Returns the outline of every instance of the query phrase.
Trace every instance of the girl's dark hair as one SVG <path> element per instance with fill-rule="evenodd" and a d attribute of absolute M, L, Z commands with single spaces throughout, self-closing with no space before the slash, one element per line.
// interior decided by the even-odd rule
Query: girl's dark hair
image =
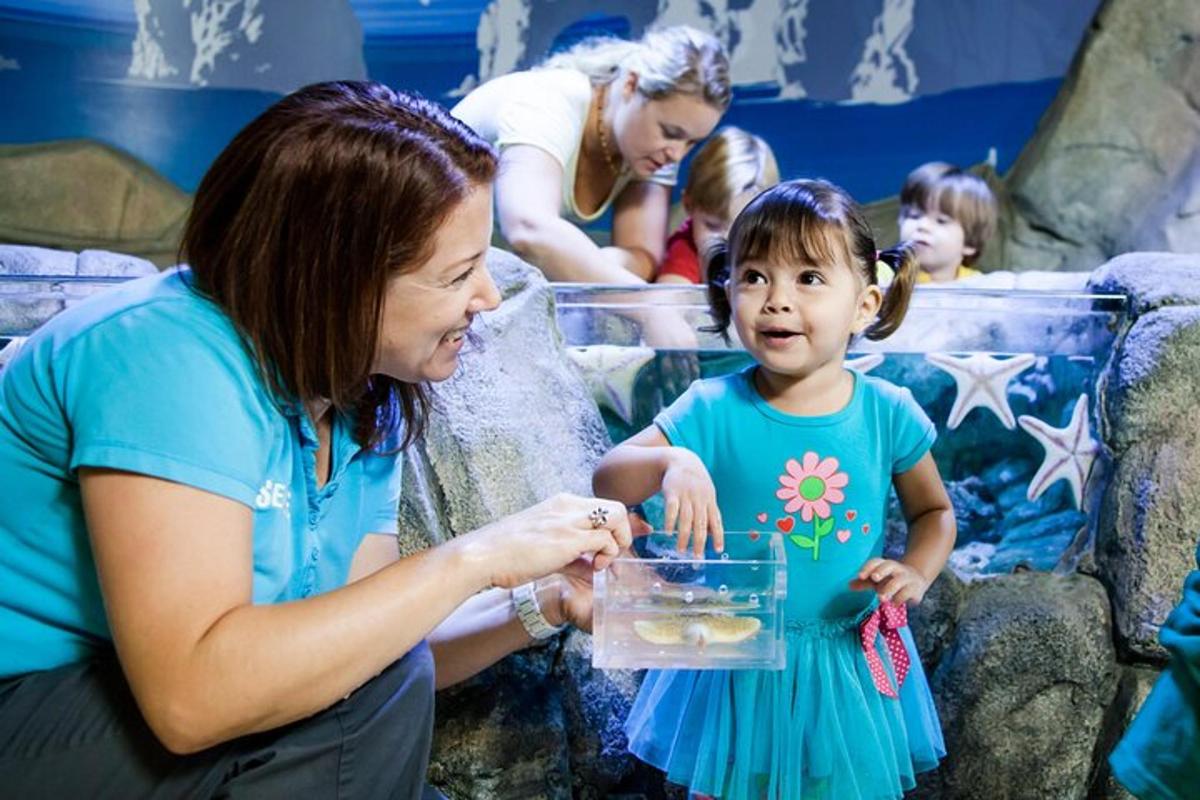
<path fill-rule="evenodd" d="M 405 423 L 405 446 L 421 434 L 428 411 L 427 388 L 371 373 L 380 335 L 380 317 L 388 279 L 421 266 L 432 254 L 435 234 L 444 220 L 472 191 L 493 181 L 497 162 L 495 150 L 436 103 L 371 82 L 331 82 L 307 86 L 275 103 L 243 129 L 218 156 L 199 185 L 181 241 L 181 259 L 190 263 L 195 287 L 225 311 L 247 343 L 265 381 L 281 403 L 326 399 L 354 420 L 355 438 L 364 446 L 377 446 Z"/>
<path fill-rule="evenodd" d="M 860 208 L 845 190 L 824 180 L 794 180 L 781 183 L 761 193 L 746 206 L 733 222 L 728 239 L 718 239 L 705 250 L 704 262 L 710 311 L 715 324 L 708 330 L 726 335 L 732 313 L 725 287 L 738 263 L 752 259 L 793 264 L 848 264 L 865 284 L 878 284 L 877 261 L 885 262 L 894 272 L 893 280 L 886 290 L 878 318 L 863 334 L 872 341 L 886 338 L 898 328 L 906 314 L 918 270 L 915 252 L 910 244 L 902 243 L 891 249 L 877 252 L 873 236 Z"/>

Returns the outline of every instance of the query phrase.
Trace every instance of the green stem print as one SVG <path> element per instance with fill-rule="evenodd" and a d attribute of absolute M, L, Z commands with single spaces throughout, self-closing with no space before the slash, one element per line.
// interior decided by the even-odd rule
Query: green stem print
<path fill-rule="evenodd" d="M 794 534 L 789 537 L 795 544 L 803 548 L 811 549 L 813 560 L 819 560 L 820 545 L 821 539 L 829 534 L 833 528 L 833 517 L 826 518 L 816 517 L 814 521 L 813 537 L 800 534 Z"/>

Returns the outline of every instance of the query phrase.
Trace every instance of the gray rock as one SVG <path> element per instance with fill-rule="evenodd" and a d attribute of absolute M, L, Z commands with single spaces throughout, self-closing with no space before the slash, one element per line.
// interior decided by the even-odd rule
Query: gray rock
<path fill-rule="evenodd" d="M 152 262 L 133 256 L 101 250 L 84 250 L 78 255 L 77 274 L 81 276 L 100 277 L 138 277 L 157 273 L 158 269 Z"/>
<path fill-rule="evenodd" d="M 1129 311 L 1138 316 L 1163 306 L 1200 305 L 1200 255 L 1147 252 L 1137 252 L 1121 255 L 1107 262 L 1093 272 L 1087 284 L 1087 290 L 1092 293 L 1126 295 Z"/>
<path fill-rule="evenodd" d="M 26 145 L 0 145 L 0 236 L 1 241 L 60 248 L 71 251 L 95 248 L 141 256 L 160 264 L 174 263 L 184 222 L 190 205 L 190 197 L 144 163 L 112 147 L 94 141 L 72 140 Z"/>
<path fill-rule="evenodd" d="M 623 728 L 644 673 L 626 670 L 595 671 L 591 665 L 592 637 L 575 631 L 566 637 L 562 654 L 565 679 L 565 699 L 567 728 L 569 732 L 573 795 L 577 798 L 602 798 L 608 796 L 603 787 L 614 786 L 629 778 L 639 767 L 640 763 L 628 750 Z"/>
<path fill-rule="evenodd" d="M 1134 800 L 1133 796 L 1116 781 L 1108 767 L 1107 756 L 1111 753 L 1138 712 L 1160 674 L 1158 670 L 1139 666 L 1121 666 L 1118 690 L 1106 716 L 1104 732 L 1097 748 L 1099 757 L 1091 796 L 1100 800 Z"/>
<path fill-rule="evenodd" d="M 1195 399 L 1200 393 L 1200 306 L 1167 306 L 1141 316 L 1128 332 L 1103 379 L 1105 438 L 1116 460 L 1103 498 L 1096 536 L 1096 560 L 1099 573 L 1112 592 L 1116 631 L 1121 648 L 1137 659 L 1160 661 L 1167 656 L 1157 642 L 1158 628 L 1179 599 L 1183 580 L 1191 566 L 1200 527 L 1200 496 L 1194 488 L 1200 484 L 1200 409 Z"/>
<path fill-rule="evenodd" d="M 591 394 L 566 357 L 554 320 L 554 296 L 539 272 L 506 252 L 491 250 L 487 262 L 504 298 L 501 307 L 479 319 L 478 344 L 462 354 L 459 373 L 432 390 L 433 408 L 425 438 L 406 452 L 400 513 L 400 548 L 407 553 L 437 544 L 522 509 L 562 490 L 589 495 L 592 467 L 611 444 Z M 439 696 L 435 745 L 431 760 L 430 780 L 452 798 L 569 798 L 573 767 L 590 781 L 618 780 L 629 768 L 629 756 L 615 756 L 614 767 L 603 762 L 622 745 L 600 726 L 599 715 L 628 703 L 635 689 L 625 684 L 614 690 L 613 678 L 590 671 L 590 654 L 577 636 L 563 659 L 560 641 L 510 657 L 467 684 Z M 564 691 L 572 702 L 564 709 Z"/>
<path fill-rule="evenodd" d="M 949 568 L 945 568 L 933 584 L 920 604 L 910 609 L 909 620 L 912 634 L 926 672 L 932 674 L 940 663 L 944 653 L 953 643 L 957 627 L 957 622 L 967 591 L 967 585 Z"/>
<path fill-rule="evenodd" d="M 1039 124 L 1039 128 L 1006 178 L 1013 214 L 1005 236 L 1006 262 L 1019 269 L 1089 269 L 1117 254 L 1133 250 L 1195 250 L 1200 248 L 1200 179 L 1200 55 L 1200 5 L 1191 0 L 1161 0 L 1149 11 L 1141 0 L 1108 0 L 1098 13 L 1055 100 Z"/>
<path fill-rule="evenodd" d="M 568 362 L 554 320 L 553 295 L 540 273 L 508 253 L 492 249 L 487 261 L 505 299 L 500 308 L 479 318 L 478 345 L 462 352 L 460 370 L 450 379 L 432 387 L 433 407 L 425 440 L 406 453 L 400 514 L 402 549 L 407 552 L 438 543 L 525 508 L 560 491 L 589 494 L 592 467 L 611 444 L 590 392 Z"/>
<path fill-rule="evenodd" d="M 73 276 L 77 274 L 78 255 L 74 252 L 40 247 L 15 245 L 0 245 L 0 275 L 21 276 Z"/>
<path fill-rule="evenodd" d="M 1084 798 L 1092 771 L 1093 753 L 1107 709 L 1117 690 L 1117 670 L 1111 635 L 1108 600 L 1100 583 L 1088 577 L 1025 573 L 969 583 L 953 644 L 947 649 L 931 679 L 950 751 L 940 770 L 922 782 L 922 797 Z"/>

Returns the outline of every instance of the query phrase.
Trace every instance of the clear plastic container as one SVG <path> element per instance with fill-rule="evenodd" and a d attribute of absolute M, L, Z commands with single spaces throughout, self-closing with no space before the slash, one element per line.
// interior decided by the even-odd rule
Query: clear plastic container
<path fill-rule="evenodd" d="M 782 539 L 778 533 L 726 532 L 726 552 L 718 556 L 711 550 L 701 559 L 674 551 L 674 538 L 658 532 L 637 543 L 642 555 L 620 558 L 594 578 L 593 665 L 598 668 L 783 669 L 786 655 L 783 616 L 787 572 Z"/>

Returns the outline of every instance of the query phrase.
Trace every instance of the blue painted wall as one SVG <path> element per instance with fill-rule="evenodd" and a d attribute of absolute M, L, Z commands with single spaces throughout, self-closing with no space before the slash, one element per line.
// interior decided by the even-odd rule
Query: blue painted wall
<path fill-rule="evenodd" d="M 231 48 L 198 85 L 188 80 L 189 57 L 176 62 L 177 74 L 160 78 L 131 77 L 134 43 L 149 14 L 178 35 L 180 1 L 145 0 L 140 13 L 132 0 L 0 0 L 0 143 L 22 143 L 81 137 L 100 139 L 142 159 L 185 190 L 192 191 L 212 159 L 241 126 L 276 99 L 291 74 L 320 79 L 367 76 L 453 104 L 455 92 L 486 76 L 479 23 L 490 13 L 510 54 L 493 58 L 495 67 L 519 68 L 538 61 L 548 48 L 589 30 L 625 30 L 636 36 L 652 16 L 649 0 L 495 0 L 355 0 L 341 13 L 342 0 L 242 0 L 265 19 L 257 44 Z M 744 72 L 726 121 L 753 130 L 772 142 L 785 175 L 819 175 L 840 182 L 864 202 L 895 193 L 908 169 L 934 157 L 968 164 L 983 161 L 991 150 L 1001 172 L 1013 162 L 1054 95 L 1099 0 L 1057 0 L 1052 5 L 1024 0 L 851 0 L 837 5 L 806 0 L 731 0 L 725 18 L 707 18 L 673 1 L 677 15 L 724 30 L 734 52 L 735 80 Z M 854 65 L 864 63 L 872 34 L 883 44 L 877 56 L 894 62 L 899 96 L 871 103 L 852 97 Z M 792 16 L 791 37 L 774 78 L 763 80 L 763 62 L 747 67 L 746 49 L 756 27 L 776 25 L 777 5 Z M 315 23 L 324 36 L 318 48 L 307 40 L 288 48 L 289 37 L 310 36 Z M 504 11 L 522 17 L 519 27 L 500 27 Z M 179 45 L 165 33 L 161 40 L 169 58 Z M 907 30 L 885 24 L 898 13 Z M 511 53 L 518 30 L 522 47 Z"/>

